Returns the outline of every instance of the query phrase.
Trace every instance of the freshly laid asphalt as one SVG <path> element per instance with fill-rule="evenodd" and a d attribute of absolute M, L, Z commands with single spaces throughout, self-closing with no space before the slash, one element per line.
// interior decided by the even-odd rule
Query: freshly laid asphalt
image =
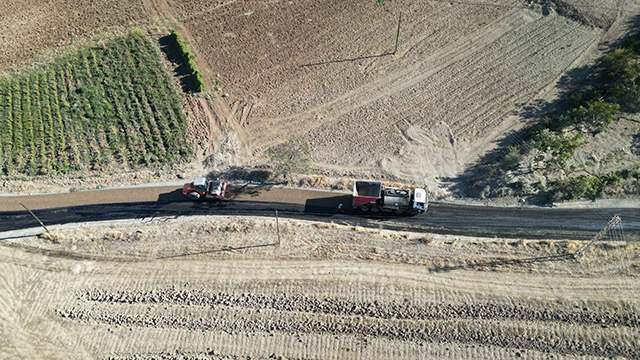
<path fill-rule="evenodd" d="M 333 221 L 347 224 L 384 229 L 431 233 L 486 237 L 541 239 L 565 239 L 590 240 L 615 214 L 619 214 L 622 220 L 619 235 L 637 239 L 640 234 L 640 208 L 589 208 L 496 207 L 437 202 L 430 202 L 428 213 L 414 217 L 385 214 L 365 214 L 351 210 L 351 195 L 347 193 L 250 185 L 238 186 L 229 185 L 225 200 L 192 202 L 182 195 L 180 186 L 158 186 L 81 191 L 71 193 L 0 197 L 0 232 L 39 227 L 39 222 L 22 207 L 21 202 L 30 209 L 46 225 L 127 219 L 178 217 L 192 215 L 236 215 L 274 217 L 275 211 L 282 217 L 322 221 Z M 345 209 L 345 213 L 336 213 L 336 207 L 342 203 Z"/>

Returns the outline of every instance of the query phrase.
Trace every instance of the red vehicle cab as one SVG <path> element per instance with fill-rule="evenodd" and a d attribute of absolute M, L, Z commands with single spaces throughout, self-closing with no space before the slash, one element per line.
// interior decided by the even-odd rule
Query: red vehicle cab
<path fill-rule="evenodd" d="M 192 200 L 197 200 L 206 198 L 211 199 L 220 199 L 224 197 L 226 189 L 227 184 L 225 182 L 217 180 L 208 180 L 204 178 L 196 178 L 193 183 L 188 183 L 183 186 L 183 194 L 187 196 Z"/>

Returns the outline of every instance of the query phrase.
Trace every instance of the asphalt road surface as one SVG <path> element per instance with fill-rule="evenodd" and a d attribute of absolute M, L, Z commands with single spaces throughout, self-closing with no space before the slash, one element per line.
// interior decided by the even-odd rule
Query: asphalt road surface
<path fill-rule="evenodd" d="M 0 232 L 30 228 L 39 226 L 38 221 L 20 205 L 20 201 L 30 209 L 47 227 L 59 224 L 139 218 L 153 218 L 211 214 L 273 217 L 277 209 L 280 217 L 324 221 L 333 221 L 368 227 L 419 232 L 473 236 L 536 239 L 569 239 L 590 240 L 616 214 L 621 215 L 623 235 L 631 235 L 636 238 L 640 235 L 640 208 L 597 208 L 581 209 L 521 207 L 493 207 L 431 202 L 427 214 L 412 217 L 406 216 L 362 214 L 351 210 L 351 195 L 343 193 L 246 185 L 242 186 L 229 186 L 226 200 L 193 202 L 183 196 L 179 187 L 144 187 L 100 190 L 58 194 L 23 196 L 0 196 Z M 345 213 L 336 213 L 337 205 L 343 203 Z"/>

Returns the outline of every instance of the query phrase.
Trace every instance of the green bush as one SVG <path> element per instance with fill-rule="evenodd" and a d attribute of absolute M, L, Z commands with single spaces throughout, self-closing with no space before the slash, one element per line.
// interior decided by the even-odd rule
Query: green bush
<path fill-rule="evenodd" d="M 195 92 L 201 92 L 205 90 L 205 87 L 202 74 L 197 70 L 194 60 L 195 56 L 188 51 L 187 47 L 187 43 L 183 41 L 178 33 L 174 29 L 170 36 L 183 61 L 188 72 L 192 78 L 194 82 L 194 88 Z"/>
<path fill-rule="evenodd" d="M 516 168 L 520 164 L 520 160 L 522 156 L 520 146 L 509 146 L 507 151 L 502 158 L 500 162 L 500 168 L 504 170 Z"/>
<path fill-rule="evenodd" d="M 546 160 L 546 167 L 551 170 L 558 169 L 558 170 L 563 169 L 566 165 L 567 160 L 571 158 L 577 149 L 586 142 L 579 141 L 583 138 L 583 133 L 578 133 L 573 136 L 567 136 L 566 132 L 556 133 L 546 128 L 535 132 L 531 135 L 531 141 L 536 149 L 544 153 L 550 153 L 551 157 Z M 544 160 L 544 156 L 542 155 L 535 160 L 540 161 Z"/>
<path fill-rule="evenodd" d="M 553 201 L 558 202 L 568 200 L 575 200 L 583 198 L 588 198 L 595 201 L 605 195 L 605 191 L 608 187 L 622 183 L 623 180 L 615 173 L 593 176 L 582 175 L 562 180 L 557 180 L 550 182 Z"/>
<path fill-rule="evenodd" d="M 638 45 L 634 38 L 629 41 L 631 48 L 618 49 L 604 57 L 602 64 L 604 68 L 601 79 L 605 84 L 613 101 L 636 107 L 640 107 L 640 62 L 637 51 Z"/>
<path fill-rule="evenodd" d="M 619 111 L 619 104 L 610 104 L 599 99 L 597 100 L 588 100 L 585 107 L 581 105 L 571 110 L 565 115 L 561 117 L 559 122 L 562 124 L 569 124 L 586 123 L 596 130 L 604 128 L 609 124 L 613 122 L 615 115 L 617 115 Z"/>

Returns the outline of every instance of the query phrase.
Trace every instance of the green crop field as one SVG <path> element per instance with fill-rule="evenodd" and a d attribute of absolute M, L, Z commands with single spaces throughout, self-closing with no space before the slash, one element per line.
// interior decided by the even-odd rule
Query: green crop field
<path fill-rule="evenodd" d="M 159 51 L 139 32 L 132 33 L 97 46 L 85 48 L 51 63 L 47 68 L 9 77 L 0 77 L 0 168 L 4 174 L 40 174 L 63 173 L 76 170 L 97 170 L 114 166 L 133 168 L 182 161 L 192 153 L 186 138 L 186 120 L 177 94 L 161 62 Z"/>

